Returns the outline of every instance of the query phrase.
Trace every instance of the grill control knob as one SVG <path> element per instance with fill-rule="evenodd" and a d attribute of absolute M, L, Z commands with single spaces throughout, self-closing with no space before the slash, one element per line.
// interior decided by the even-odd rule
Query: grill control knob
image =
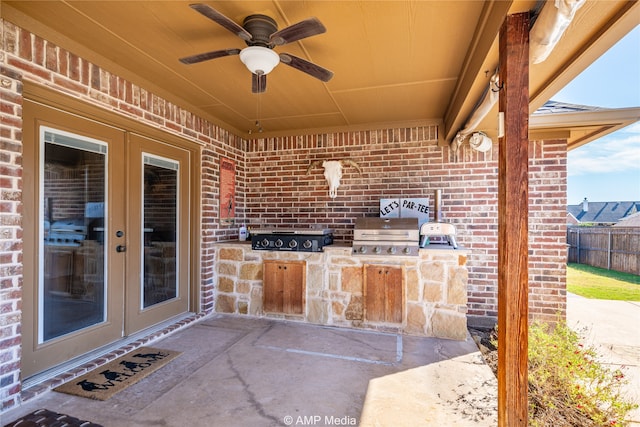
<path fill-rule="evenodd" d="M 361 253 L 365 253 L 367 252 L 367 248 L 365 246 L 361 246 L 359 249 L 360 254 Z"/>
<path fill-rule="evenodd" d="M 283 246 L 283 241 L 281 239 L 277 239 L 274 244 L 275 246 L 275 247 L 279 248 Z"/>
<path fill-rule="evenodd" d="M 294 248 L 297 247 L 298 244 L 296 240 L 290 240 L 288 244 L 288 245 L 290 248 Z"/>
<path fill-rule="evenodd" d="M 393 247 L 389 247 L 387 251 L 390 254 L 395 254 L 396 252 L 396 248 L 392 246 Z"/>
<path fill-rule="evenodd" d="M 377 247 L 374 247 L 373 251 L 374 253 L 379 254 L 381 252 L 381 248 L 376 246 Z"/>
<path fill-rule="evenodd" d="M 263 247 L 268 247 L 270 242 L 269 241 L 269 240 L 265 238 L 266 239 L 263 239 L 261 243 Z"/>
<path fill-rule="evenodd" d="M 312 247 L 312 243 L 310 239 L 309 241 L 308 239 L 303 242 L 303 247 L 306 249 L 310 249 Z"/>
<path fill-rule="evenodd" d="M 411 252 L 411 248 L 407 247 L 406 246 L 403 250 L 404 253 L 406 254 L 410 254 Z"/>

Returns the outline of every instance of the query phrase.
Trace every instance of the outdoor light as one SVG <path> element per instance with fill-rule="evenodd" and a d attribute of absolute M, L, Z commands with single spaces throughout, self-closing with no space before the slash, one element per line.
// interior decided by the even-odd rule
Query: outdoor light
<path fill-rule="evenodd" d="M 474 132 L 470 138 L 469 142 L 471 147 L 476 150 L 481 152 L 485 152 L 489 150 L 492 146 L 492 140 L 487 135 L 482 132 Z"/>
<path fill-rule="evenodd" d="M 280 61 L 279 55 L 269 48 L 258 46 L 250 46 L 242 50 L 239 55 L 241 60 L 249 70 L 254 74 L 268 74 Z"/>
<path fill-rule="evenodd" d="M 499 98 L 499 92 L 503 89 L 503 85 L 499 81 L 499 73 L 497 69 L 489 80 L 489 84 L 482 95 L 479 102 L 467 120 L 463 129 L 459 131 L 451 142 L 451 146 L 457 157 L 457 152 L 459 148 L 463 143 L 467 136 L 471 134 L 491 110 L 497 102 Z M 479 146 L 482 142 L 475 133 L 470 137 L 476 141 Z M 471 148 L 478 149 L 472 142 Z M 484 152 L 490 148 L 490 143 L 489 146 Z M 486 142 L 483 147 L 486 147 Z M 487 136 L 482 133 L 485 137 Z"/>

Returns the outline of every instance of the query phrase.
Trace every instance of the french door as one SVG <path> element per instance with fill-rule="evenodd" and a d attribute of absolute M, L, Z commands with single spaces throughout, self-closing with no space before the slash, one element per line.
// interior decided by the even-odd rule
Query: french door
<path fill-rule="evenodd" d="M 129 134 L 129 182 L 129 214 L 127 220 L 127 227 L 129 235 L 126 279 L 125 332 L 128 335 L 188 310 L 189 297 L 189 211 L 190 193 L 189 178 L 190 174 L 189 155 L 187 151 L 133 134 Z"/>
<path fill-rule="evenodd" d="M 24 100 L 24 152 L 25 254 L 22 376 L 27 377 L 119 340 L 189 309 L 189 247 L 190 159 L 188 151 L 30 101 Z"/>

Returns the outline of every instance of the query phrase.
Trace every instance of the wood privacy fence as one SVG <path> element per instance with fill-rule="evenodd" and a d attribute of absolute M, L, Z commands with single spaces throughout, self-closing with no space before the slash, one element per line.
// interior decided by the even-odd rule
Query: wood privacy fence
<path fill-rule="evenodd" d="M 567 232 L 568 254 L 568 262 L 584 264 L 616 271 L 640 275 L 640 228 L 634 227 L 568 227 Z"/>

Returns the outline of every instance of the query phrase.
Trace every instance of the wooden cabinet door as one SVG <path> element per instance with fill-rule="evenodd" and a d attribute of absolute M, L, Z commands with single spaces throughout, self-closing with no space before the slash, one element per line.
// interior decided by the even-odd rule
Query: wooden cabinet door
<path fill-rule="evenodd" d="M 366 265 L 364 274 L 365 280 L 365 317 L 367 321 L 377 322 L 402 323 L 402 308 L 403 304 L 402 291 L 403 286 L 402 281 L 402 269 L 397 267 L 369 265 Z"/>
<path fill-rule="evenodd" d="M 385 321 L 385 280 L 384 269 L 383 267 L 367 265 L 365 267 L 365 303 L 366 319 L 375 322 L 381 322 Z"/>
<path fill-rule="evenodd" d="M 267 312 L 291 314 L 304 314 L 304 298 L 306 263 L 303 261 L 284 261 L 266 260 L 264 264 L 263 287 L 263 311 Z"/>
<path fill-rule="evenodd" d="M 386 280 L 385 285 L 387 289 L 385 303 L 385 317 L 387 322 L 398 323 L 402 323 L 402 309 L 403 305 L 402 290 L 403 286 L 402 279 L 402 269 L 400 268 L 390 267 L 386 269 L 385 274 Z"/>
<path fill-rule="evenodd" d="M 269 261 L 264 261 L 263 288 L 263 312 L 275 312 L 279 313 L 283 312 L 283 301 L 284 283 L 282 279 L 282 266 L 280 263 Z"/>
<path fill-rule="evenodd" d="M 283 312 L 290 314 L 303 314 L 303 295 L 305 271 L 305 262 L 289 262 L 282 265 L 283 279 Z"/>

